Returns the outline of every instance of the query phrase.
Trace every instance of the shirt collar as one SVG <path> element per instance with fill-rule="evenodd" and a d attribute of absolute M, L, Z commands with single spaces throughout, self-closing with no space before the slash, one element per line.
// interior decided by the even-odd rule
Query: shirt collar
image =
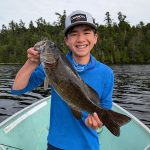
<path fill-rule="evenodd" d="M 67 58 L 73 66 L 75 70 L 79 73 L 79 72 L 83 72 L 90 69 L 94 68 L 96 64 L 96 60 L 95 57 L 92 56 L 92 54 L 90 54 L 90 59 L 89 63 L 85 65 L 79 64 L 77 64 L 74 60 L 72 56 L 72 52 L 70 51 L 69 51 L 66 56 Z"/>

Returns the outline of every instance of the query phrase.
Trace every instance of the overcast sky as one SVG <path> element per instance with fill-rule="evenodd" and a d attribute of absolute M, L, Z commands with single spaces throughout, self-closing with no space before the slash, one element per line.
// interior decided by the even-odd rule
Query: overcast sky
<path fill-rule="evenodd" d="M 146 23 L 150 23 L 150 0 L 73 0 L 21 0 L 1 0 L 0 9 L 0 30 L 2 26 L 3 23 L 7 26 L 10 21 L 13 20 L 18 23 L 20 19 L 28 25 L 31 20 L 34 22 L 39 18 L 41 17 L 47 21 L 48 22 L 52 23 L 57 20 L 55 13 L 56 12 L 63 14 L 63 10 L 66 10 L 67 14 L 67 15 L 73 11 L 76 10 L 82 10 L 87 11 L 91 13 L 95 19 L 97 23 L 101 24 L 105 24 L 104 20 L 105 18 L 105 14 L 108 10 L 114 22 L 117 22 L 117 13 L 121 10 L 122 14 L 127 16 L 126 21 L 128 21 L 131 25 L 135 25 L 139 24 L 140 21 L 143 21 L 146 25 Z"/>

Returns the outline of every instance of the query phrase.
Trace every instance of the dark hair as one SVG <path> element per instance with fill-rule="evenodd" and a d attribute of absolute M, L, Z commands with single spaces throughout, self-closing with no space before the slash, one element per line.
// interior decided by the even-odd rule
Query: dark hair
<path fill-rule="evenodd" d="M 65 36 L 66 38 L 67 36 L 67 35 L 71 33 L 73 29 L 77 26 L 80 26 L 78 25 L 71 27 L 66 31 Z M 91 28 L 95 35 L 97 32 L 97 30 L 91 26 L 89 25 L 86 26 L 92 27 Z M 82 25 L 86 25 L 84 24 L 79 24 Z"/>

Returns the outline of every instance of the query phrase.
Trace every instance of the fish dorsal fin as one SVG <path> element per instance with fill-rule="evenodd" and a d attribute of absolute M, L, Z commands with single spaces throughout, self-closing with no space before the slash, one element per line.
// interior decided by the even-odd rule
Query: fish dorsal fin
<path fill-rule="evenodd" d="M 80 119 L 82 119 L 82 113 L 79 111 L 72 108 L 71 109 L 71 110 L 75 118 L 79 120 Z"/>
<path fill-rule="evenodd" d="M 91 100 L 95 103 L 99 105 L 100 105 L 100 98 L 98 94 L 92 87 L 85 83 L 85 88 L 86 86 L 87 93 L 90 99 Z"/>

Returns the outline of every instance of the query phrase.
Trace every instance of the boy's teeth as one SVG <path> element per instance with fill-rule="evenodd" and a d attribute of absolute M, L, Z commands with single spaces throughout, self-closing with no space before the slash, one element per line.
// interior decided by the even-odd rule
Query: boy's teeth
<path fill-rule="evenodd" d="M 77 45 L 77 48 L 85 48 L 87 46 L 85 45 Z"/>

